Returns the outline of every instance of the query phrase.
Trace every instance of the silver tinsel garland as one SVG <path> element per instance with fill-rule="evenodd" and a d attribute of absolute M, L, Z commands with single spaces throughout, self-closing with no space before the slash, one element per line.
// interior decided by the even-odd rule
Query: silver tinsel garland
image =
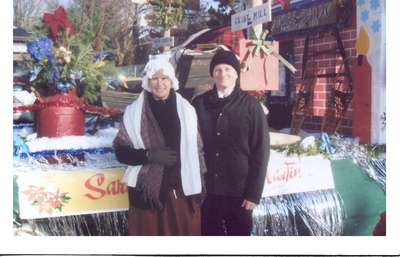
<path fill-rule="evenodd" d="M 357 139 L 352 138 L 348 138 L 338 135 L 332 135 L 331 138 L 332 145 L 336 148 L 336 153 L 329 156 L 332 160 L 350 159 L 364 171 L 368 176 L 379 184 L 384 191 L 386 191 L 386 159 L 385 152 L 378 157 L 373 156 L 367 149 L 365 145 L 360 145 Z"/>
<path fill-rule="evenodd" d="M 127 211 L 119 211 L 117 212 L 97 213 L 82 215 L 77 215 L 57 217 L 40 219 L 26 220 L 19 226 L 14 226 L 14 235 L 21 235 L 44 236 L 127 236 Z"/>
<path fill-rule="evenodd" d="M 253 212 L 253 228 L 252 235 L 263 236 L 294 236 L 301 235 L 324 236 L 334 236 L 343 234 L 343 226 L 344 212 L 342 200 L 339 195 L 335 190 L 320 190 L 322 191 L 309 192 L 276 196 L 261 199 L 260 203 Z"/>
<path fill-rule="evenodd" d="M 253 212 L 253 228 L 252 235 L 267 236 L 295 236 L 300 235 L 325 236 L 335 236 L 343 234 L 344 226 L 344 210 L 341 196 L 334 190 L 318 191 L 284 195 L 263 198 L 260 203 Z M 32 229 L 47 235 L 125 235 L 127 222 L 126 211 L 97 214 L 91 214 L 79 216 L 70 216 L 36 220 L 25 220 Z M 386 179 L 386 167 L 385 156 L 373 157 L 366 147 L 359 144 L 356 139 L 335 135 L 330 138 L 332 146 L 336 148 L 336 153 L 328 156 L 331 160 L 351 159 L 371 178 L 379 184 L 385 191 Z M 113 154 L 100 155 L 86 155 L 84 164 L 76 161 L 74 169 L 80 169 L 85 166 L 100 168 L 118 166 Z M 32 171 L 41 170 L 42 166 L 48 166 L 36 160 L 29 159 L 14 162 L 14 168 L 29 166 Z M 71 165 L 57 168 L 71 170 Z"/>
<path fill-rule="evenodd" d="M 253 228 L 252 235 L 261 236 L 296 236 L 300 235 L 325 236 L 333 236 L 342 235 L 343 231 L 343 219 L 344 215 L 342 207 L 342 201 L 338 193 L 333 190 L 325 190 L 321 191 L 301 193 L 263 198 L 260 203 L 253 212 Z M 127 211 L 114 212 L 68 216 L 30 220 L 26 220 L 25 231 L 29 231 L 31 235 L 73 236 L 75 235 L 98 236 L 120 236 L 127 235 Z M 15 228 L 16 235 L 22 229 Z"/>
<path fill-rule="evenodd" d="M 300 235 L 310 235 L 314 236 L 329 235 L 334 236 L 343 234 L 344 224 L 343 220 L 345 216 L 342 199 L 337 191 L 333 190 L 325 190 L 323 191 L 309 192 L 263 198 L 260 203 L 253 212 L 253 235 L 291 236 Z M 339 135 L 332 135 L 330 139 L 331 144 L 336 150 L 334 154 L 325 155 L 332 160 L 337 160 L 350 159 L 364 171 L 367 175 L 381 186 L 384 191 L 386 183 L 386 159 L 384 153 L 377 157 L 370 152 L 365 145 L 360 145 L 357 139 L 344 137 Z M 308 155 L 307 150 L 304 154 Z"/>

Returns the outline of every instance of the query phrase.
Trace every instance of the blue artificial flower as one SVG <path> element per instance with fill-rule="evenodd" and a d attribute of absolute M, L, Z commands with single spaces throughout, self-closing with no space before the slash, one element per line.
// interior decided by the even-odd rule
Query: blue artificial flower
<path fill-rule="evenodd" d="M 42 67 L 34 67 L 33 70 L 30 71 L 29 83 L 30 82 L 31 82 L 35 80 L 36 80 L 37 76 L 38 76 L 42 69 Z"/>
<path fill-rule="evenodd" d="M 71 82 L 75 85 L 79 82 L 84 80 L 83 73 L 81 70 L 72 70 L 70 76 Z"/>
<path fill-rule="evenodd" d="M 16 160 L 20 160 L 23 155 L 29 155 L 30 151 L 29 148 L 25 142 L 21 137 L 21 136 L 17 134 L 14 131 L 13 142 L 13 146 L 14 144 L 13 151 L 13 159 Z"/>
<path fill-rule="evenodd" d="M 96 61 L 102 61 L 100 60 L 104 59 L 105 55 L 104 52 L 98 52 L 94 54 L 94 57 Z"/>
<path fill-rule="evenodd" d="M 109 60 L 113 58 L 113 53 L 110 51 L 101 51 L 94 53 L 94 58 L 96 61 Z"/>
<path fill-rule="evenodd" d="M 50 69 L 48 75 L 48 82 L 54 85 L 57 85 L 59 83 L 61 74 L 61 69 L 56 65 L 52 65 Z"/>
<path fill-rule="evenodd" d="M 44 55 L 49 56 L 47 57 L 53 56 L 53 41 L 50 39 L 46 37 L 44 37 L 39 39 L 39 45 L 41 48 Z"/>
<path fill-rule="evenodd" d="M 53 56 L 53 41 L 45 37 L 35 40 L 28 43 L 27 46 L 28 51 L 31 55 L 37 62 L 41 60 L 41 59 L 45 57 L 49 57 Z"/>
<path fill-rule="evenodd" d="M 320 150 L 323 151 L 324 151 L 329 154 L 335 154 L 336 152 L 336 148 L 331 144 L 329 136 L 326 132 L 322 132 L 321 135 L 322 145 L 321 143 Z"/>
<path fill-rule="evenodd" d="M 361 6 L 365 4 L 365 0 L 358 0 L 357 3 L 360 7 Z"/>
<path fill-rule="evenodd" d="M 65 83 L 63 82 L 59 82 L 56 87 L 57 87 L 58 90 L 62 92 L 66 92 L 73 86 L 70 83 L 66 82 Z"/>
<path fill-rule="evenodd" d="M 58 64 L 57 63 L 56 59 L 54 55 L 50 55 L 52 56 L 48 56 L 48 63 L 50 66 L 54 66 Z"/>

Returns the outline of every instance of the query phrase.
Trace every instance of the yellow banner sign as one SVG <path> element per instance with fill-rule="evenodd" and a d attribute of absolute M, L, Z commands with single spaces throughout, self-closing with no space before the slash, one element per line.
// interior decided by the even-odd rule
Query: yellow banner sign
<path fill-rule="evenodd" d="M 20 217 L 23 219 L 30 219 L 61 216 L 86 214 L 91 213 L 118 211 L 128 209 L 128 190 L 126 185 L 122 181 L 122 177 L 125 171 L 124 167 L 112 169 L 80 171 L 31 171 L 17 172 L 17 179 L 19 195 Z"/>

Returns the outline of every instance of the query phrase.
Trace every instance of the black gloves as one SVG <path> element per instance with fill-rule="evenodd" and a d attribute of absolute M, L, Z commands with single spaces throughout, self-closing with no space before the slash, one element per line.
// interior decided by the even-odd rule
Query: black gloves
<path fill-rule="evenodd" d="M 170 166 L 176 163 L 177 159 L 176 152 L 173 150 L 168 149 L 170 148 L 159 148 L 157 149 L 149 149 L 146 153 L 147 158 L 149 163 L 153 163 L 162 165 L 166 166 Z"/>

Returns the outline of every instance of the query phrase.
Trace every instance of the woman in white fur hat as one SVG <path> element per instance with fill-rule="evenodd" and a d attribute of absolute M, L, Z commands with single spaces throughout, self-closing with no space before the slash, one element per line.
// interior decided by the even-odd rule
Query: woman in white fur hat
<path fill-rule="evenodd" d="M 143 91 L 138 98 L 126 108 L 120 130 L 114 142 L 114 147 L 117 158 L 120 162 L 129 165 L 122 180 L 128 185 L 129 197 L 128 235 L 200 235 L 200 204 L 202 197 L 202 177 L 206 170 L 203 156 L 201 139 L 198 133 L 196 111 L 179 93 L 175 92 L 179 87 L 173 67 L 166 56 L 151 56 L 150 60 L 145 67 L 145 76 L 142 81 Z"/>

